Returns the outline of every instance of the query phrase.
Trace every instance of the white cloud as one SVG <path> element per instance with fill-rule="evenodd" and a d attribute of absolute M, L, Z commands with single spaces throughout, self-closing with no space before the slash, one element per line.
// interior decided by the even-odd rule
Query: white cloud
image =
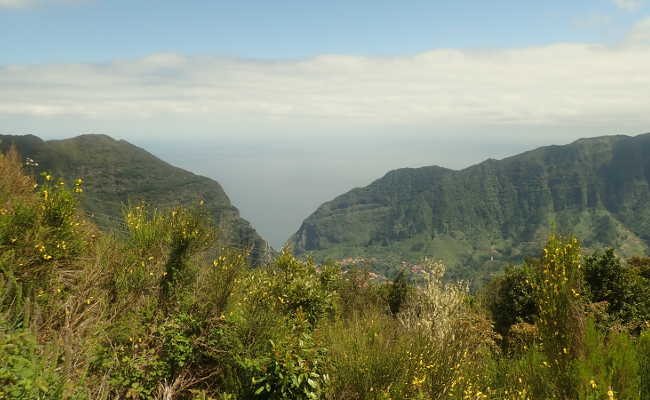
<path fill-rule="evenodd" d="M 627 36 L 626 43 L 629 45 L 650 45 L 650 16 L 637 22 L 628 34 Z"/>
<path fill-rule="evenodd" d="M 616 6 L 620 8 L 621 9 L 628 11 L 635 11 L 639 9 L 640 9 L 643 4 L 643 0 L 613 0 Z"/>
<path fill-rule="evenodd" d="M 436 50 L 409 57 L 380 58 L 343 55 L 325 55 L 310 59 L 294 61 L 256 61 L 160 54 L 134 60 L 125 60 L 102 64 L 20 65 L 0 67 L 0 115 L 47 116 L 64 115 L 119 120 L 125 117 L 146 118 L 174 115 L 218 121 L 222 117 L 251 121 L 268 117 L 283 120 L 299 118 L 366 122 L 382 124 L 455 122 L 487 124 L 550 124 L 580 121 L 613 121 L 623 119 L 646 119 L 650 122 L 648 93 L 650 89 L 650 50 L 638 44 L 650 20 L 646 20 L 632 32 L 629 39 L 638 45 L 613 48 L 583 44 L 559 44 L 541 47 L 483 52 Z"/>

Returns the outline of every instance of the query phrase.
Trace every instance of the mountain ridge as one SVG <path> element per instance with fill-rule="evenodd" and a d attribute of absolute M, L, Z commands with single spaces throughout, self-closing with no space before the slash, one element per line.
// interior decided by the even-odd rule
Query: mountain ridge
<path fill-rule="evenodd" d="M 141 201 L 163 208 L 179 204 L 187 206 L 197 205 L 201 200 L 224 238 L 224 245 L 241 248 L 252 248 L 253 263 L 260 264 L 271 251 L 268 245 L 248 222 L 242 218 L 219 183 L 211 179 L 174 166 L 126 140 L 117 140 L 102 134 L 85 134 L 66 139 L 44 140 L 34 135 L 0 135 L 0 149 L 5 151 L 13 144 L 22 156 L 31 158 L 38 163 L 38 167 L 32 167 L 34 174 L 45 171 L 58 175 L 69 182 L 77 178 L 84 179 L 85 192 L 82 198 L 82 206 L 93 220 L 102 228 L 114 228 L 119 225 L 124 204 Z"/>
<path fill-rule="evenodd" d="M 360 257 L 405 259 L 412 261 L 425 256 L 440 258 L 457 269 L 467 269 L 458 276 L 472 274 L 468 269 L 490 270 L 535 254 L 530 251 L 539 247 L 553 225 L 560 231 L 574 231 L 585 239 L 587 247 L 614 246 L 629 254 L 647 251 L 650 242 L 650 171 L 650 133 L 636 136 L 616 135 L 579 139 L 569 144 L 545 146 L 498 160 L 489 159 L 459 170 L 435 166 L 392 170 L 363 188 L 355 188 L 324 203 L 307 218 L 288 242 L 297 254 L 310 254 L 318 259 Z M 492 265 L 496 258 L 502 265 Z"/>

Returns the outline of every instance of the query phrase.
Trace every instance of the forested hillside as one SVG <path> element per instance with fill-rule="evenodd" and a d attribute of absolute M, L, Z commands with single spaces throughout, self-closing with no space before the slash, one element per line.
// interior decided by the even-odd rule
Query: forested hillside
<path fill-rule="evenodd" d="M 102 228 L 119 229 L 124 205 L 143 201 L 153 207 L 169 207 L 175 205 L 192 205 L 203 201 L 205 208 L 219 230 L 224 245 L 241 248 L 253 248 L 252 256 L 258 264 L 271 253 L 267 243 L 258 235 L 249 222 L 240 217 L 238 211 L 232 204 L 221 186 L 215 181 L 170 165 L 142 149 L 122 140 L 118 141 L 104 135 L 84 135 L 69 139 L 44 141 L 34 135 L 16 136 L 0 136 L 0 150 L 6 150 L 13 144 L 27 162 L 28 171 L 38 176 L 42 172 L 54 174 L 70 183 L 79 177 L 84 180 L 84 195 L 81 199 L 82 206 L 91 218 Z"/>
<path fill-rule="evenodd" d="M 425 255 L 448 263 L 455 277 L 473 278 L 534 255 L 552 230 L 574 233 L 582 239 L 586 248 L 613 247 L 622 255 L 644 254 L 650 245 L 650 134 L 634 136 L 610 136 L 579 140 L 568 145 L 544 147 L 501 160 L 489 160 L 459 171 L 438 167 L 408 168 L 392 171 L 366 187 L 352 190 L 324 204 L 308 217 L 289 242 L 297 254 L 310 254 L 321 260 L 357 257 L 416 262 Z"/>

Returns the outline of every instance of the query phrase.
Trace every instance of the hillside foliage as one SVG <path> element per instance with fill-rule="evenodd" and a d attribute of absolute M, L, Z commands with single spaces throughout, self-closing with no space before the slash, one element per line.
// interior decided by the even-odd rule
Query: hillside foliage
<path fill-rule="evenodd" d="M 219 183 L 213 180 L 170 165 L 144 150 L 123 140 L 117 140 L 105 135 L 87 134 L 68 139 L 44 141 L 33 135 L 14 136 L 10 135 L 0 135 L 0 150 L 7 150 L 13 145 L 27 161 L 25 168 L 40 180 L 40 173 L 46 172 L 71 182 L 80 177 L 84 179 L 84 196 L 80 198 L 80 205 L 90 220 L 101 229 L 108 230 L 123 229 L 122 204 L 145 202 L 151 207 L 168 208 L 178 205 L 189 207 L 203 200 L 205 213 L 212 221 L 213 229 L 218 230 L 221 241 L 229 246 L 250 249 L 249 260 L 256 265 L 263 263 L 270 254 L 267 244 L 246 220 L 242 218 Z"/>
<path fill-rule="evenodd" d="M 472 280 L 476 287 L 487 282 L 492 274 L 510 264 L 519 264 L 529 257 L 537 257 L 551 231 L 580 236 L 584 247 L 593 250 L 612 247 L 626 257 L 647 253 L 650 244 L 650 133 L 636 136 L 611 136 L 583 139 L 567 145 L 543 147 L 500 160 L 488 160 L 461 170 L 454 170 L 433 166 L 393 170 L 365 187 L 354 189 L 323 204 L 306 219 L 290 241 L 297 254 L 310 255 L 319 260 L 363 257 L 370 260 L 390 276 L 396 271 L 384 262 L 391 259 L 393 266 L 403 260 L 416 264 L 425 256 L 434 254 L 449 266 L 449 275 L 455 279 Z"/>
<path fill-rule="evenodd" d="M 246 253 L 223 245 L 203 206 L 157 209 L 138 203 L 123 208 L 124 229 L 105 234 L 88 221 L 78 206 L 85 190 L 82 179 L 64 182 L 46 172 L 38 182 L 25 173 L 23 162 L 14 150 L 0 157 L 0 399 L 518 399 L 632 399 L 650 399 L 650 259 L 619 260 L 611 250 L 585 257 L 576 238 L 551 235 L 539 257 L 505 271 L 474 296 L 466 283 L 444 281 L 445 265 L 431 260 L 423 260 L 424 279 L 414 284 L 405 270 L 391 282 L 376 281 L 363 269 L 343 270 L 337 265 L 298 259 L 286 251 L 264 266 L 251 269 Z"/>

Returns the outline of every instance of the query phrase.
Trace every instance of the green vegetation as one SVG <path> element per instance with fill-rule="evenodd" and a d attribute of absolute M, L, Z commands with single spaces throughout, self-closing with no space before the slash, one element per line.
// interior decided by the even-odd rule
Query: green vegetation
<path fill-rule="evenodd" d="M 352 190 L 320 206 L 302 225 L 289 242 L 297 254 L 311 255 L 317 260 L 354 258 L 361 257 L 397 262 L 404 260 L 415 263 L 426 257 L 443 260 L 449 267 L 449 277 L 453 279 L 470 279 L 475 287 L 485 283 L 507 265 L 520 263 L 527 257 L 535 257 L 554 227 L 557 232 L 574 234 L 581 238 L 586 249 L 615 248 L 618 254 L 625 257 L 647 253 L 650 243 L 650 134 L 635 136 L 611 136 L 580 140 L 569 145 L 544 147 L 502 160 L 489 160 L 459 171 L 436 167 L 394 170 L 366 187 Z M 389 278 L 396 272 L 379 265 L 376 270 L 387 274 Z"/>
<path fill-rule="evenodd" d="M 29 161 L 27 167 L 30 172 L 38 176 L 41 171 L 57 175 L 69 183 L 80 177 L 84 179 L 84 196 L 80 199 L 81 205 L 91 220 L 101 228 L 114 230 L 124 229 L 122 218 L 122 204 L 143 202 L 159 208 L 167 208 L 179 205 L 190 207 L 203 201 L 203 207 L 211 218 L 223 245 L 250 250 L 251 261 L 258 266 L 271 256 L 268 246 L 247 221 L 241 218 L 238 211 L 231 203 L 221 186 L 215 181 L 169 165 L 140 148 L 123 141 L 118 141 L 104 135 L 84 135 L 69 139 L 44 141 L 35 136 L 0 136 L 0 151 L 6 151 L 13 145 Z"/>
<path fill-rule="evenodd" d="M 583 257 L 578 239 L 551 234 L 539 257 L 507 270 L 473 296 L 466 283 L 444 281 L 445 265 L 426 259 L 419 263 L 422 279 L 415 284 L 405 269 L 390 282 L 376 281 L 367 271 L 298 259 L 286 251 L 260 268 L 252 268 L 246 253 L 222 246 L 205 206 L 154 208 L 138 202 L 123 209 L 124 228 L 113 233 L 102 232 L 83 216 L 78 206 L 85 192 L 81 179 L 69 186 L 46 172 L 38 182 L 26 175 L 15 151 L 0 156 L 0 399 L 441 399 L 464 400 L 545 399 L 572 400 L 619 399 L 642 400 L 650 398 L 650 282 L 648 257 L 619 260 L 611 250 Z"/>

